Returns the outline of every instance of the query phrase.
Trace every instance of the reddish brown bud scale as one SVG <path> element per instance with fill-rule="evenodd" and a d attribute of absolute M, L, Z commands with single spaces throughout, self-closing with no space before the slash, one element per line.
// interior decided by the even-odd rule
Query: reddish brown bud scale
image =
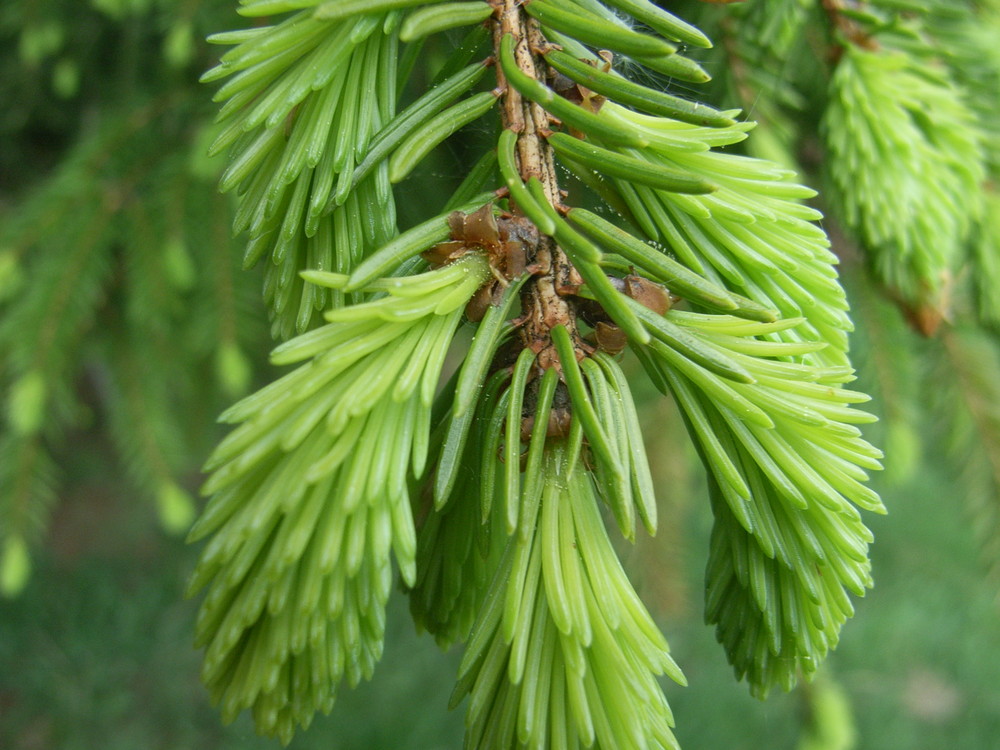
<path fill-rule="evenodd" d="M 678 298 L 670 294 L 666 287 L 636 275 L 629 275 L 624 278 L 624 293 L 644 306 L 660 315 L 664 315 Z"/>
<path fill-rule="evenodd" d="M 468 247 L 464 242 L 452 241 L 437 244 L 432 248 L 421 253 L 421 257 L 433 265 L 440 266 L 452 262 L 456 260 L 469 251 Z"/>
<path fill-rule="evenodd" d="M 617 354 L 624 350 L 628 341 L 627 336 L 618 326 L 601 321 L 596 324 L 594 334 L 597 345 L 599 349 L 612 355 Z"/>
<path fill-rule="evenodd" d="M 469 215 L 457 210 L 448 216 L 451 240 L 437 244 L 420 255 L 433 265 L 444 265 L 455 261 L 470 252 L 484 252 L 489 262 L 492 279 L 477 291 L 466 307 L 467 318 L 475 323 L 481 320 L 490 305 L 497 304 L 505 286 L 512 280 L 527 272 L 537 273 L 545 271 L 529 264 L 528 248 L 536 246 L 539 238 L 538 231 L 526 218 L 508 215 L 495 216 L 492 204 L 487 204 Z"/>
<path fill-rule="evenodd" d="M 472 322 L 480 322 L 493 302 L 493 289 L 494 283 L 489 283 L 479 288 L 466 305 L 465 312 L 467 319 Z"/>

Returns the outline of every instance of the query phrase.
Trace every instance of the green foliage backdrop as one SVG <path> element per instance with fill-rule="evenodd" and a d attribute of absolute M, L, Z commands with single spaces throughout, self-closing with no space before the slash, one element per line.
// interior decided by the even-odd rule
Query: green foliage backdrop
<path fill-rule="evenodd" d="M 996 568 L 1000 449 L 997 340 L 1000 219 L 996 180 L 1000 9 L 994 2 L 929 3 L 763 0 L 743 4 L 671 3 L 668 12 L 643 0 L 462 3 L 242 0 L 243 30 L 227 2 L 140 1 L 37 4 L 24 0 L 0 10 L 5 108 L 0 256 L 0 375 L 6 404 L 0 435 L 0 589 L 13 596 L 24 588 L 78 440 L 98 435 L 138 496 L 150 499 L 166 532 L 186 531 L 195 517 L 195 470 L 207 454 L 206 505 L 188 540 L 205 542 L 188 591 L 206 590 L 194 638 L 205 650 L 202 677 L 227 722 L 250 708 L 258 731 L 283 739 L 334 707 L 339 685 L 371 679 L 383 650 L 388 597 L 398 575 L 415 621 L 443 646 L 465 641 L 453 706 L 467 696 L 466 747 L 675 747 L 674 721 L 657 676 L 687 682 L 618 559 L 625 546 L 664 526 L 659 465 L 685 443 L 642 436 L 644 377 L 677 405 L 665 418 L 683 426 L 706 471 L 712 530 L 696 543 L 707 547 L 704 612 L 736 673 L 759 698 L 814 674 L 872 581 L 863 511 L 885 512 L 867 477 L 883 458 L 857 426 L 871 423 L 847 353 L 876 397 L 891 481 L 907 482 L 926 450 L 952 456 L 959 507 L 973 519 L 987 567 Z M 804 694 L 814 716 L 803 747 L 848 747 L 850 723 L 837 685 L 819 681 Z M 664 563 L 639 551 L 638 578 Z M 217 412 L 234 427 L 222 440 L 212 423 Z M 280 377 L 261 363 L 269 347 L 271 365 L 298 367 Z"/>

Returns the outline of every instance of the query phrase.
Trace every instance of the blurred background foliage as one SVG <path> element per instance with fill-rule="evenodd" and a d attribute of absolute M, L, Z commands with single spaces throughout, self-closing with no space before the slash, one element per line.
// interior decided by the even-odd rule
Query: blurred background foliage
<path fill-rule="evenodd" d="M 234 24 L 232 0 L 7 0 L 0 8 L 0 365 L 0 588 L 10 596 L 0 599 L 0 748 L 266 748 L 245 718 L 224 729 L 198 681 L 199 657 L 191 647 L 195 606 L 181 595 L 195 556 L 177 537 L 194 515 L 199 463 L 219 436 L 214 415 L 266 375 L 265 354 L 270 346 L 257 273 L 240 271 L 241 243 L 231 237 L 232 203 L 215 189 L 224 160 L 204 156 L 212 135 L 211 91 L 196 81 L 218 54 L 201 40 Z M 742 105 L 761 125 L 747 144 L 759 154 L 798 165 L 821 188 L 857 327 L 852 346 L 861 381 L 882 421 L 870 434 L 887 451 L 887 471 L 874 479 L 891 515 L 872 519 L 876 588 L 860 605 L 835 655 L 814 685 L 759 703 L 734 679 L 702 618 L 702 578 L 711 519 L 704 483 L 676 412 L 641 377 L 634 380 L 663 511 L 659 536 L 622 550 L 641 594 L 664 628 L 691 687 L 666 686 L 684 748 L 915 749 L 995 747 L 1000 731 L 1000 636 L 997 595 L 1000 542 L 1000 356 L 997 344 L 1000 208 L 996 193 L 1000 12 L 994 3 L 958 3 L 973 15 L 948 13 L 953 3 L 932 3 L 918 35 L 901 22 L 898 47 L 917 59 L 932 41 L 980 128 L 986 189 L 966 197 L 980 218 L 958 245 L 948 278 L 928 289 L 886 266 L 863 224 L 841 231 L 836 218 L 850 213 L 842 179 L 829 172 L 820 125 L 833 60 L 812 30 L 828 2 L 753 0 L 737 6 L 669 2 L 670 9 L 696 22 L 718 42 L 702 62 L 717 77 L 708 92 L 679 90 L 724 106 Z M 293 748 L 450 748 L 460 745 L 462 713 L 445 711 L 458 653 L 441 656 L 431 639 L 416 636 L 400 594 L 391 603 L 386 652 L 373 682 L 341 695 L 334 713 L 294 740 Z M 468 142 L 447 145 L 400 189 L 400 226 L 440 209 L 433 201 L 461 180 Z M 431 71 L 447 51 L 444 38 L 425 48 Z M 877 23 L 859 13 L 850 23 Z"/>

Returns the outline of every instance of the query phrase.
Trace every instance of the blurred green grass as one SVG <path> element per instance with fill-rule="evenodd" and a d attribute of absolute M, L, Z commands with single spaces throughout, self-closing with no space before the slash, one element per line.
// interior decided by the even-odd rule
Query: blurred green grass
<path fill-rule="evenodd" d="M 183 599 L 184 583 L 197 551 L 162 536 L 146 508 L 133 505 L 119 488 L 103 486 L 93 478 L 60 507 L 47 555 L 21 599 L 0 601 L 0 748 L 7 750 L 227 750 L 281 747 L 277 742 L 256 737 L 245 717 L 223 728 L 198 681 L 200 655 L 191 648 L 195 603 Z M 884 491 L 891 515 L 869 519 L 877 537 L 873 551 L 876 587 L 858 606 L 827 669 L 850 696 L 860 750 L 937 750 L 951 746 L 971 750 L 1000 748 L 1000 632 L 995 584 L 984 579 L 971 529 L 949 479 L 932 466 L 903 487 Z M 671 538 L 684 541 L 671 558 L 683 570 L 641 573 L 644 591 L 658 591 L 656 575 L 684 577 L 672 590 L 685 592 L 681 601 L 649 603 L 654 610 L 668 613 L 662 625 L 691 686 L 665 686 L 678 722 L 677 734 L 685 750 L 795 749 L 800 740 L 807 710 L 802 694 L 776 695 L 761 704 L 735 682 L 711 631 L 701 623 L 700 588 L 710 521 L 705 502 L 693 497 L 677 506 Z M 462 710 L 446 711 L 459 653 L 442 654 L 430 638 L 416 636 L 400 593 L 391 602 L 386 650 L 374 681 L 343 692 L 331 716 L 317 718 L 309 732 L 300 732 L 289 747 L 301 750 L 444 750 L 461 746 Z"/>

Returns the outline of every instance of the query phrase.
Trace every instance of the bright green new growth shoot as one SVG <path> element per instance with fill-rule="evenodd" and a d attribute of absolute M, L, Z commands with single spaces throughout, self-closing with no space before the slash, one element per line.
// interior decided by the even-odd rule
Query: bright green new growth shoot
<path fill-rule="evenodd" d="M 714 524 L 707 578 L 707 616 L 737 673 L 760 696 L 813 674 L 872 581 L 867 551 L 872 538 L 858 510 L 885 512 L 866 480 L 882 458 L 857 427 L 875 418 L 854 407 L 868 397 L 850 388 L 847 305 L 818 211 L 802 202 L 815 194 L 782 165 L 732 152 L 754 124 L 621 75 L 632 64 L 695 84 L 709 77 L 679 50 L 711 46 L 699 30 L 645 0 L 539 0 L 433 4 L 423 0 L 244 0 L 239 11 L 260 24 L 211 39 L 231 47 L 204 79 L 221 82 L 218 150 L 231 153 L 221 187 L 239 198 L 235 230 L 248 234 L 245 264 L 266 263 L 265 292 L 278 344 L 271 361 L 299 367 L 226 411 L 222 420 L 235 426 L 206 464 L 208 503 L 190 538 L 207 540 L 190 590 L 206 592 L 198 622 L 204 679 L 227 721 L 250 708 L 259 731 L 287 740 L 316 713 L 331 711 L 339 685 L 370 678 L 381 653 L 394 556 L 417 623 L 444 644 L 466 643 L 452 704 L 468 696 L 466 748 L 674 748 L 673 717 L 656 678 L 685 679 L 616 557 L 608 526 L 628 540 L 657 529 L 655 491 L 622 353 L 630 350 L 659 390 L 675 399 L 709 475 Z M 478 120 L 500 127 L 495 141 L 435 214 L 399 232 L 393 187 L 457 130 Z M 425 91 L 400 107 L 426 38 L 463 26 L 470 30 Z M 840 73 L 844 86 L 884 81 L 859 52 Z M 474 332 L 467 348 L 452 344 L 463 321 Z M 566 192 L 570 173 L 594 192 Z M 863 232 L 879 232 L 869 215 L 856 211 Z"/>

